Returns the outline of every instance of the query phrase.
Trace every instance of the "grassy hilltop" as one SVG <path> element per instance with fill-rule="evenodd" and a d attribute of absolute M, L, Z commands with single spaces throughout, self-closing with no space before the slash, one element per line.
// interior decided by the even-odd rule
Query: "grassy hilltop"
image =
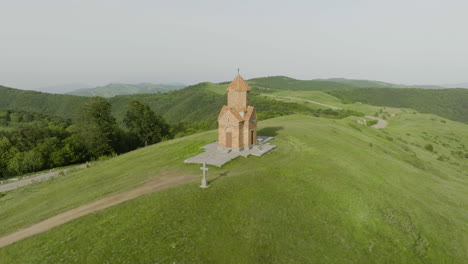
<path fill-rule="evenodd" d="M 6 234 L 82 204 L 132 188 L 152 178 L 186 174 L 194 176 L 194 182 L 139 198 L 94 214 L 83 217 L 41 234 L 0 249 L 1 260 L 6 263 L 299 263 L 462 263 L 467 259 L 468 229 L 467 196 L 468 180 L 468 136 L 466 125 L 431 115 L 417 114 L 407 110 L 386 108 L 393 115 L 389 128 L 378 130 L 357 124 L 354 116 L 339 120 L 300 115 L 285 116 L 261 122 L 259 134 L 276 136 L 272 143 L 278 146 L 275 151 L 263 157 L 238 158 L 222 168 L 209 168 L 210 188 L 203 190 L 199 188 L 199 165 L 183 165 L 183 160 L 200 152 L 203 145 L 216 139 L 216 130 L 161 143 L 100 162 L 90 168 L 72 173 L 50 181 L 29 186 L 2 194 L 0 198 L 0 234 Z M 432 151 L 425 148 L 427 144 L 433 145 Z"/>

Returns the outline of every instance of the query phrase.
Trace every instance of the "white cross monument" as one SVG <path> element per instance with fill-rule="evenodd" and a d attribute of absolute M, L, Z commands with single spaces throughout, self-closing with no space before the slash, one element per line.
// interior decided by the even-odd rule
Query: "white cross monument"
<path fill-rule="evenodd" d="M 203 188 L 207 188 L 208 187 L 206 177 L 206 171 L 208 171 L 208 168 L 206 166 L 206 162 L 204 162 L 203 165 L 204 166 L 199 168 L 203 171 L 203 177 L 201 182 L 201 186 L 199 187 Z"/>

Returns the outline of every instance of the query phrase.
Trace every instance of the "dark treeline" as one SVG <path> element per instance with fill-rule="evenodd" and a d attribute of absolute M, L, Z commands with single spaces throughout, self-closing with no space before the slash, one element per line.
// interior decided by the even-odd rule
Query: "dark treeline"
<path fill-rule="evenodd" d="M 82 107 L 79 118 L 73 121 L 56 117 L 50 117 L 40 114 L 21 111 L 5 111 L 0 114 L 0 177 L 4 178 L 27 173 L 99 159 L 101 157 L 127 152 L 136 148 L 159 142 L 172 136 L 169 126 L 162 117 L 155 114 L 148 106 L 137 101 L 132 102 L 129 106 L 125 120 L 125 127 L 121 128 L 117 124 L 115 119 L 111 114 L 111 105 L 102 98 L 96 97 Z"/>
<path fill-rule="evenodd" d="M 468 123 L 468 89 L 442 89 L 436 90 L 412 88 L 387 88 L 383 89 L 377 88 L 362 88 L 358 89 L 335 90 L 328 93 L 341 99 L 343 103 L 348 103 L 359 102 L 381 106 L 409 108 L 425 113 L 429 113 L 437 115 L 456 121 Z"/>

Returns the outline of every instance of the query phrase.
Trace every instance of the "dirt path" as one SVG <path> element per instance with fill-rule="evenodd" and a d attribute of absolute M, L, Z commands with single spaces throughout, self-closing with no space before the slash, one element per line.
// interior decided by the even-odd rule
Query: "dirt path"
<path fill-rule="evenodd" d="M 22 187 L 23 186 L 42 181 L 50 179 L 50 178 L 58 176 L 61 172 L 65 173 L 71 170 L 78 169 L 86 168 L 86 164 L 82 165 L 67 169 L 57 170 L 45 173 L 43 173 L 29 177 L 28 178 L 13 182 L 0 185 L 0 192 L 10 191 L 11 190 Z"/>
<path fill-rule="evenodd" d="M 85 215 L 96 212 L 138 197 L 142 195 L 165 189 L 185 183 L 188 183 L 198 178 L 192 175 L 182 175 L 178 176 L 168 175 L 151 180 L 136 188 L 108 197 L 96 201 L 62 213 L 26 228 L 15 232 L 0 238 L 0 248 L 8 245 L 28 237 L 44 232 Z"/>

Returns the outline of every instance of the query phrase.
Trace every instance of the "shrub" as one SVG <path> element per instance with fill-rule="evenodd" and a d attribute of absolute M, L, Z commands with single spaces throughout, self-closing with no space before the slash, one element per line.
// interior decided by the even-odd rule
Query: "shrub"
<path fill-rule="evenodd" d="M 431 145 L 433 144 L 427 144 L 423 147 L 427 150 L 433 152 L 434 150 L 433 146 Z"/>
<path fill-rule="evenodd" d="M 446 161 L 451 159 L 447 156 L 443 155 L 440 156 L 436 159 L 440 161 Z"/>
<path fill-rule="evenodd" d="M 366 123 L 368 126 L 372 126 L 378 123 L 378 121 L 376 120 L 367 120 Z"/>

